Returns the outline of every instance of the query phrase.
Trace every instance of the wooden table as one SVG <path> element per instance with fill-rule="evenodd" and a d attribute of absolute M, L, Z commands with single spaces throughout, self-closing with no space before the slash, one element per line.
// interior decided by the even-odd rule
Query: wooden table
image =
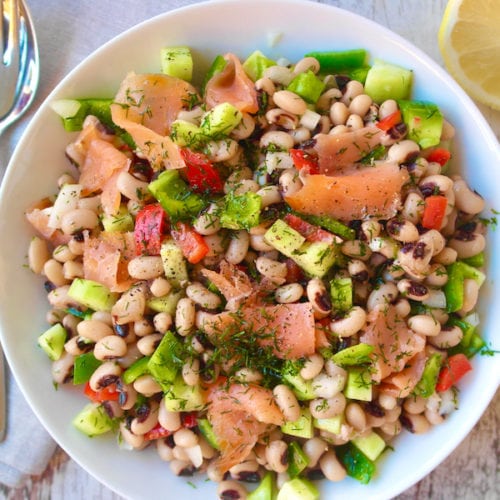
<path fill-rule="evenodd" d="M 134 24 L 164 11 L 167 5 L 181 5 L 193 3 L 189 0 L 179 0 L 168 2 L 157 0 L 122 0 L 63 2 L 56 0 L 29 0 L 39 39 L 42 64 L 41 86 L 35 108 L 62 77 L 84 57 L 104 42 Z M 500 498 L 500 483 L 498 479 L 498 460 L 499 452 L 498 427 L 500 416 L 500 399 L 497 395 L 472 432 L 462 443 L 440 466 L 414 486 L 398 496 L 398 500 L 474 500 L 478 499 L 495 500 Z M 446 0 L 318 0 L 322 3 L 329 3 L 368 17 L 406 37 L 441 64 L 441 59 L 437 45 L 437 33 Z M 121 498 L 102 485 L 83 470 L 61 450 L 58 448 L 43 475 L 33 477 L 20 489 L 10 489 L 0 486 L 0 499 L 13 500 L 31 499 L 74 500 L 84 499 L 117 500 Z M 496 134 L 500 138 L 500 113 L 480 107 Z M 14 147 L 16 135 L 14 130 L 7 139 Z M 30 115 L 18 127 L 24 127 Z"/>

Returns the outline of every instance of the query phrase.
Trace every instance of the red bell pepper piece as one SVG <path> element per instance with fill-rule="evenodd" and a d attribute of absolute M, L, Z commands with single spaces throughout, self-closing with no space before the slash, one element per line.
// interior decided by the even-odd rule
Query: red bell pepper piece
<path fill-rule="evenodd" d="M 336 236 L 332 233 L 331 233 L 292 214 L 288 214 L 284 216 L 284 221 L 303 236 L 310 242 L 326 242 L 332 244 L 336 242 Z"/>
<path fill-rule="evenodd" d="M 427 158 L 426 158 L 428 162 L 436 162 L 443 166 L 450 160 L 451 156 L 451 155 L 450 151 L 444 148 L 436 148 L 431 151 L 427 156 Z"/>
<path fill-rule="evenodd" d="M 441 195 L 430 195 L 425 200 L 425 206 L 422 218 L 422 226 L 427 229 L 440 229 L 444 218 L 448 202 L 446 197 Z"/>
<path fill-rule="evenodd" d="M 163 237 L 168 228 L 167 215 L 160 204 L 147 204 L 138 213 L 136 217 L 134 232 L 134 236 L 137 255 L 160 255 L 160 250 Z"/>
<path fill-rule="evenodd" d="M 84 393 L 92 402 L 96 403 L 100 403 L 108 401 L 117 401 L 120 393 L 117 389 L 116 384 L 111 384 L 98 391 L 94 391 L 90 386 L 89 382 L 86 382 L 84 389 Z"/>
<path fill-rule="evenodd" d="M 188 413 L 181 413 L 182 425 L 182 427 L 187 428 L 192 428 L 197 426 L 198 424 L 197 416 L 196 412 L 192 412 Z"/>
<path fill-rule="evenodd" d="M 174 433 L 173 432 L 168 430 L 163 427 L 158 423 L 153 427 L 154 428 L 144 434 L 144 439 L 147 441 L 155 440 L 157 439 L 164 438 L 169 436 Z"/>
<path fill-rule="evenodd" d="M 223 192 L 224 184 L 217 170 L 204 154 L 196 152 L 194 152 L 187 148 L 182 148 L 180 151 L 182 157 L 186 165 L 186 168 L 185 172 L 188 183 L 193 190 L 199 193 L 219 193 Z"/>
<path fill-rule="evenodd" d="M 299 170 L 306 168 L 312 175 L 320 173 L 318 158 L 311 154 L 303 150 L 299 149 L 290 149 L 289 152 L 295 166 Z"/>
<path fill-rule="evenodd" d="M 401 112 L 399 109 L 394 112 L 390 114 L 375 124 L 377 128 L 378 128 L 386 132 L 402 121 Z"/>
<path fill-rule="evenodd" d="M 192 264 L 195 264 L 199 262 L 207 255 L 209 248 L 202 235 L 196 232 L 192 227 L 185 223 L 181 222 L 177 222 L 171 231 L 171 235 L 182 251 L 187 260 Z"/>
<path fill-rule="evenodd" d="M 449 389 L 455 384 L 468 372 L 472 370 L 472 365 L 464 353 L 459 353 L 449 357 L 446 361 L 445 365 L 441 370 L 439 374 L 436 386 L 436 390 L 440 393 Z"/>

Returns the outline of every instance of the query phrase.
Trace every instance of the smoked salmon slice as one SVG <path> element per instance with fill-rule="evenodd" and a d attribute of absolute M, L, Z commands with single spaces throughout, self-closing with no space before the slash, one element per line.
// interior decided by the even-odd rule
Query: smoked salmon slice
<path fill-rule="evenodd" d="M 128 289 L 135 281 L 128 275 L 128 261 L 135 257 L 135 241 L 133 232 L 125 233 L 111 232 L 109 233 L 103 232 L 97 237 L 93 237 L 86 235 L 84 243 L 83 266 L 84 278 L 96 281 L 106 286 L 113 292 L 122 292 Z"/>
<path fill-rule="evenodd" d="M 208 402 L 207 415 L 217 439 L 221 454 L 216 463 L 217 467 L 221 473 L 225 473 L 233 466 L 240 463 L 246 459 L 262 434 L 269 431 L 273 425 L 280 425 L 285 422 L 283 415 L 274 401 L 271 390 L 252 384 L 247 385 L 239 384 L 232 384 L 228 388 L 221 385 L 217 386 L 210 391 L 207 398 Z"/>
<path fill-rule="evenodd" d="M 371 354 L 374 368 L 372 375 L 372 380 L 379 382 L 395 372 L 401 372 L 412 357 L 424 349 L 426 341 L 424 336 L 414 333 L 407 325 L 405 319 L 399 316 L 395 307 L 390 305 L 378 306 L 368 314 L 367 325 L 364 332 L 359 339 L 361 343 L 372 345 L 374 349 Z"/>
<path fill-rule="evenodd" d="M 272 348 L 273 354 L 280 359 L 298 359 L 302 357 L 312 355 L 315 351 L 315 324 L 312 306 L 308 301 L 303 303 L 283 304 L 265 306 L 243 307 L 235 313 L 231 312 L 225 312 L 204 318 L 202 328 L 214 344 L 223 342 L 230 343 L 232 336 L 244 330 L 254 335 L 260 345 Z"/>
<path fill-rule="evenodd" d="M 219 73 L 215 74 L 207 83 L 205 89 L 205 101 L 210 109 L 221 103 L 227 102 L 233 105 L 242 112 L 255 113 L 259 110 L 257 95 L 254 83 L 246 74 L 238 57 L 231 53 L 229 53 L 223 56 L 227 63 L 223 70 Z"/>
<path fill-rule="evenodd" d="M 169 137 L 170 125 L 176 118 L 179 111 L 187 106 L 197 94 L 195 89 L 188 83 L 180 79 L 166 75 L 156 74 L 141 74 L 129 73 L 123 81 L 111 107 L 112 118 L 114 123 L 128 132 L 132 137 L 139 152 L 150 161 L 153 168 L 157 170 L 163 167 L 170 169 L 177 169 L 185 166 L 178 147 Z"/>
<path fill-rule="evenodd" d="M 303 187 L 295 193 L 285 197 L 285 200 L 292 209 L 305 214 L 320 216 L 329 216 L 345 222 L 373 217 L 385 219 L 395 216 L 401 204 L 401 192 L 403 185 L 410 179 L 406 169 L 400 169 L 396 163 L 390 162 L 384 162 L 375 165 L 349 169 L 349 173 L 344 173 L 332 176 L 319 174 L 313 175 L 304 175 L 303 180 Z"/>

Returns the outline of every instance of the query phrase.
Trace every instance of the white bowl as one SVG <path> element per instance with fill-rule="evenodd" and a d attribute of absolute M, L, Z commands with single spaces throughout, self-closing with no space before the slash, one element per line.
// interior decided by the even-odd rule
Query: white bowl
<path fill-rule="evenodd" d="M 343 10 L 317 3 L 289 0 L 236 0 L 197 4 L 161 15 L 126 32 L 101 48 L 81 64 L 62 81 L 40 108 L 17 147 L 2 185 L 0 207 L 0 232 L 2 239 L 0 254 L 1 337 L 5 351 L 19 386 L 39 418 L 58 443 L 84 468 L 117 493 L 134 499 L 177 498 L 205 499 L 215 497 L 216 486 L 202 478 L 176 478 L 157 456 L 154 449 L 138 452 L 120 450 L 114 437 L 88 439 L 73 428 L 70 422 L 85 402 L 78 389 L 54 389 L 50 374 L 50 361 L 36 346 L 36 338 L 46 327 L 44 318 L 48 308 L 41 280 L 26 269 L 26 252 L 32 232 L 22 215 L 29 204 L 55 191 L 56 178 L 67 168 L 63 150 L 70 139 L 47 103 L 57 98 L 113 95 L 124 75 L 131 70 L 138 72 L 158 71 L 160 47 L 181 44 L 191 46 L 201 75 L 215 55 L 231 51 L 243 57 L 258 48 L 271 57 L 285 57 L 294 61 L 310 50 L 367 48 L 372 58 L 378 57 L 414 70 L 414 97 L 427 99 L 438 104 L 458 131 L 453 151 L 455 166 L 459 167 L 472 186 L 486 198 L 489 210 L 500 196 L 500 154 L 495 136 L 473 103 L 450 77 L 422 52 L 400 37 L 373 22 Z M 377 477 L 367 486 L 350 479 L 338 484 L 321 482 L 322 498 L 351 499 L 384 499 L 393 497 L 408 488 L 432 470 L 453 450 L 475 425 L 497 389 L 500 377 L 500 365 L 494 357 L 477 356 L 473 361 L 474 370 L 460 385 L 460 408 L 443 424 L 422 437 L 404 433 L 397 441 L 395 447 L 379 465 Z M 487 282 L 481 296 L 481 331 L 488 342 L 497 342 L 500 319 L 500 230 L 489 233 Z"/>

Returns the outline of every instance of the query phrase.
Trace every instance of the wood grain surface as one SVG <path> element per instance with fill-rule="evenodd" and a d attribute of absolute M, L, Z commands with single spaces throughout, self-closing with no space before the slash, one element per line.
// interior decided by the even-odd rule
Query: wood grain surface
<path fill-rule="evenodd" d="M 37 29 L 42 62 L 42 80 L 36 105 L 40 103 L 60 79 L 76 64 L 100 45 L 125 29 L 141 21 L 165 11 L 170 2 L 159 0 L 80 0 L 70 2 L 59 0 L 28 0 Z M 450 456 L 432 472 L 418 483 L 397 497 L 398 500 L 477 500 L 500 500 L 500 483 L 498 474 L 500 401 L 498 393 L 495 398 L 470 434 Z M 442 62 L 437 45 L 437 33 L 446 0 L 320 0 L 320 2 L 344 8 L 369 18 L 389 28 L 413 42 L 441 65 Z M 10 489 L 0 485 L 0 499 L 13 500 L 68 500 L 120 500 L 121 498 L 94 479 L 58 448 L 43 475 L 31 477 L 21 489 Z M 500 138 L 500 113 L 481 106 L 481 110 L 496 134 Z M 125 9 L 135 9 L 137 15 L 133 18 L 116 16 Z M 68 51 L 54 59 L 51 55 L 62 43 Z M 81 30 L 90 32 L 90 36 L 82 36 Z M 53 19 L 59 20 L 59 25 L 54 26 Z M 195 3 L 187 0 L 175 3 Z M 8 140 L 15 141 L 13 134 Z M 97 4 L 100 10 L 96 15 Z"/>

